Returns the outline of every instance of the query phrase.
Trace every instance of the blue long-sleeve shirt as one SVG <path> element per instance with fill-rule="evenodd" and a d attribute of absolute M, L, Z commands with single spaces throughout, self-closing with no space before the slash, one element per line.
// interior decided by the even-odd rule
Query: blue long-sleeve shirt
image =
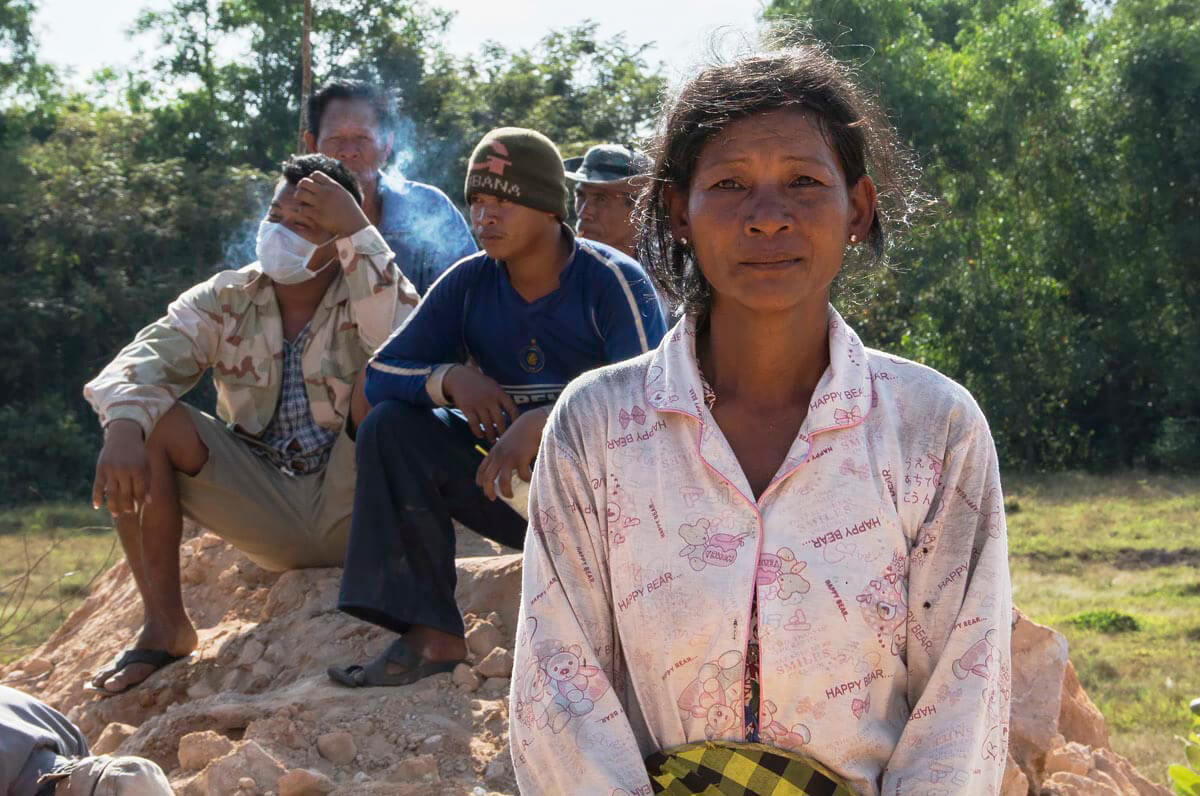
<path fill-rule="evenodd" d="M 380 174 L 378 185 L 381 204 L 379 232 L 395 255 L 396 263 L 420 295 L 424 295 L 439 275 L 460 259 L 475 252 L 477 248 L 464 218 L 448 197 L 436 187 L 386 174 Z"/>
<path fill-rule="evenodd" d="M 570 380 L 588 370 L 632 357 L 656 347 L 667 329 L 652 285 L 639 263 L 609 246 L 576 238 L 573 253 L 561 273 L 559 288 L 530 304 L 512 287 L 505 267 L 482 251 L 456 263 L 433 285 L 418 308 L 374 355 L 368 366 L 365 390 L 372 406 L 390 398 L 432 407 L 434 403 L 425 382 L 439 365 L 473 360 L 483 373 L 495 380 L 522 410 L 552 403 Z"/>

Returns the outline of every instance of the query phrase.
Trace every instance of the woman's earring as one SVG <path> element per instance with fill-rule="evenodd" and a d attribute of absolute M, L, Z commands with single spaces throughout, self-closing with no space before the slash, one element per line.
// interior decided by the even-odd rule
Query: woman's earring
<path fill-rule="evenodd" d="M 686 237 L 681 237 L 679 241 L 680 245 L 685 247 L 688 245 L 688 241 Z"/>
<path fill-rule="evenodd" d="M 849 240 L 850 244 L 855 244 L 858 242 L 858 238 L 856 234 L 851 234 Z"/>

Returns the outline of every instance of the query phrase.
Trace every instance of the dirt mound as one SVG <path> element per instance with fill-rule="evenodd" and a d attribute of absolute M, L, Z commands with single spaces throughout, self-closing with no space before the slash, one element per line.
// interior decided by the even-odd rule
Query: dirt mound
<path fill-rule="evenodd" d="M 331 684 L 324 671 L 330 663 L 346 663 L 375 656 L 390 640 L 391 635 L 335 611 L 340 569 L 320 569 L 274 574 L 258 568 L 214 536 L 205 533 L 184 542 L 181 559 L 185 601 L 200 634 L 200 645 L 189 660 L 167 667 L 127 694 L 102 699 L 82 689 L 87 677 L 112 658 L 139 628 L 141 607 L 127 567 L 120 563 L 103 576 L 83 605 L 33 654 L 0 670 L 0 681 L 34 694 L 66 713 L 100 748 L 148 757 L 163 765 L 178 793 L 298 796 L 309 794 L 515 794 L 507 737 L 507 694 L 520 585 L 520 559 L 463 530 L 459 547 L 459 603 L 467 617 L 472 665 L 401 688 L 350 690 Z M 1104 719 L 1083 692 L 1068 661 L 1065 640 L 1058 633 L 1019 617 L 1014 629 L 1011 751 L 1003 794 L 1165 794 L 1109 749 Z"/>

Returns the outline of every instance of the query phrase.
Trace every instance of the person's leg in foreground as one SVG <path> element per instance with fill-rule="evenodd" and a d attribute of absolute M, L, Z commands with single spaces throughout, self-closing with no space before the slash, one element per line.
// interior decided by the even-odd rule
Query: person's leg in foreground
<path fill-rule="evenodd" d="M 455 600 L 455 535 L 452 518 L 504 545 L 521 549 L 527 522 L 505 502 L 489 500 L 475 482 L 481 455 L 476 449 L 478 443 L 462 416 L 448 409 L 430 409 L 390 399 L 372 408 L 356 435 L 357 483 L 353 517 L 338 608 L 352 615 L 402 635 L 369 664 L 329 668 L 331 678 L 348 686 L 403 685 L 440 671 L 449 671 L 465 658 L 464 625 Z"/>

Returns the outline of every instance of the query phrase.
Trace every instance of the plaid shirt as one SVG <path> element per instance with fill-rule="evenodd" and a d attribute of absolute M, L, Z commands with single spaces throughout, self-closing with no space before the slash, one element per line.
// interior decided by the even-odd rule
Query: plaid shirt
<path fill-rule="evenodd" d="M 317 472 L 325 466 L 339 431 L 322 427 L 316 423 L 311 412 L 303 375 L 302 356 L 309 336 L 310 322 L 296 337 L 294 341 L 283 340 L 283 361 L 280 399 L 274 415 L 260 439 L 265 447 L 254 447 L 255 451 L 285 471 L 297 474 Z"/>

